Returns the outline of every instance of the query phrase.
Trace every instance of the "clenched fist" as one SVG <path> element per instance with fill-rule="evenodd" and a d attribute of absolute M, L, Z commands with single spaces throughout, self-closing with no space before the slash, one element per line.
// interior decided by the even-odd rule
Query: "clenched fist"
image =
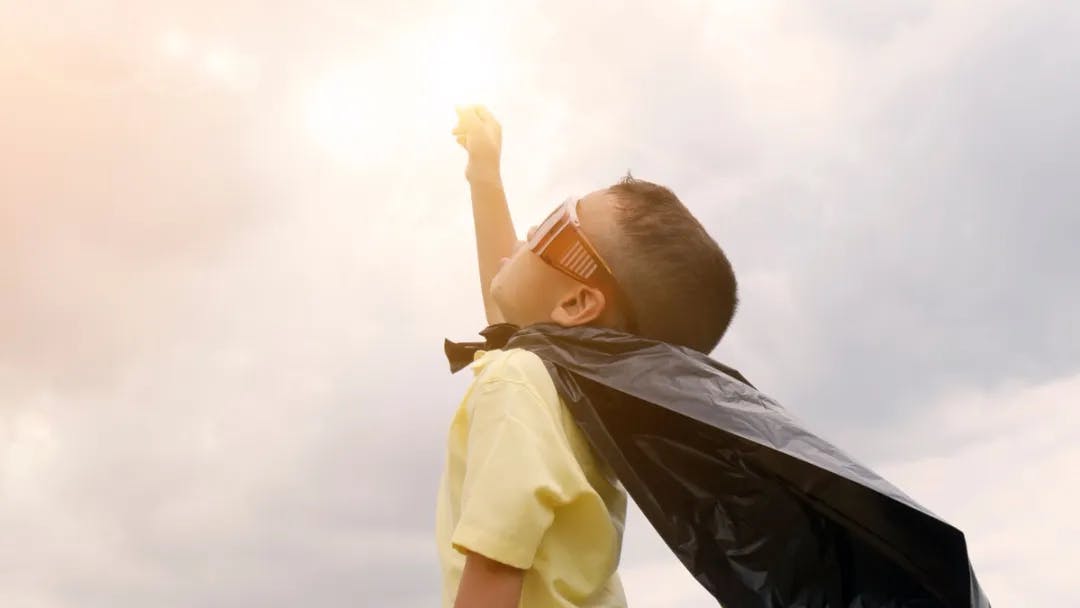
<path fill-rule="evenodd" d="M 458 143 L 468 151 L 468 163 L 465 174 L 468 181 L 498 179 L 500 171 L 501 141 L 501 126 L 491 113 L 482 105 L 457 106 L 458 123 L 452 132 Z"/>

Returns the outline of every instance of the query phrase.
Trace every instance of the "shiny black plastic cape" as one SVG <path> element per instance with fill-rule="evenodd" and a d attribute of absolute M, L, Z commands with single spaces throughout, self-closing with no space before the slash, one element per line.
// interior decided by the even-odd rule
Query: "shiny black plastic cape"
<path fill-rule="evenodd" d="M 470 362 L 476 349 L 523 348 L 542 358 L 558 391 L 596 453 L 605 459 L 664 541 L 696 579 L 726 608 L 990 608 L 971 567 L 963 533 L 929 512 L 879 476 L 807 430 L 775 402 L 754 388 L 741 374 L 699 352 L 610 329 L 542 323 L 521 328 L 508 324 L 491 325 L 483 331 L 485 343 L 444 343 L 453 372 Z"/>

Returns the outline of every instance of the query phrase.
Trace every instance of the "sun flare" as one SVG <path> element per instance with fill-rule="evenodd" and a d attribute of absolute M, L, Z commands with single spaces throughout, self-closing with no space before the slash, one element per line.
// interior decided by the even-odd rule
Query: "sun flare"
<path fill-rule="evenodd" d="M 439 28 L 440 36 L 433 31 L 421 32 L 421 40 L 417 40 L 415 60 L 420 64 L 429 105 L 434 108 L 451 108 L 456 105 L 480 102 L 491 104 L 498 98 L 500 90 L 501 67 L 499 57 L 505 52 L 489 33 L 490 29 L 474 24 L 459 24 L 445 29 Z"/>
<path fill-rule="evenodd" d="M 454 125 L 454 106 L 473 103 L 497 106 L 505 85 L 504 46 L 490 33 L 496 29 L 477 19 L 431 20 L 396 39 L 392 43 L 373 49 L 367 57 L 327 71 L 313 84 L 305 103 L 306 126 L 316 141 L 336 156 L 346 160 L 364 162 L 385 154 L 388 140 L 406 138 L 419 131 L 448 130 Z"/>

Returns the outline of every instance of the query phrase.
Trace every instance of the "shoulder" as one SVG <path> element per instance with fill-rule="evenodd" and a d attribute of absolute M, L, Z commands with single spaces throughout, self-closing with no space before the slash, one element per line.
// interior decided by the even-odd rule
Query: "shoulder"
<path fill-rule="evenodd" d="M 505 394 L 512 393 L 527 394 L 550 412 L 557 412 L 559 407 L 559 399 L 551 377 L 542 359 L 533 352 L 519 348 L 499 349 L 479 352 L 470 367 L 475 372 L 474 389 L 480 394 L 500 393 Z"/>
<path fill-rule="evenodd" d="M 476 382 L 484 382 L 504 380 L 537 383 L 550 383 L 550 377 L 543 361 L 533 352 L 518 348 L 498 349 L 487 351 L 479 351 L 474 361 L 470 366 L 474 373 Z"/>

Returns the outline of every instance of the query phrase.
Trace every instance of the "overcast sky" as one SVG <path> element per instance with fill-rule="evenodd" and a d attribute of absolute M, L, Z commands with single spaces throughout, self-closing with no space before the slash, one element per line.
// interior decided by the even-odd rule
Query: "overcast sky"
<path fill-rule="evenodd" d="M 101 2 L 0 2 L 0 606 L 12 607 L 437 606 L 440 588 L 434 543 L 434 506 L 449 422 L 469 379 L 448 374 L 441 339 L 474 339 L 484 324 L 462 152 L 451 137 L 455 103 L 486 102 L 504 125 L 504 178 L 519 234 L 567 195 L 606 187 L 626 173 L 670 186 L 728 252 L 740 280 L 741 309 L 714 357 L 737 368 L 800 419 L 966 533 L 976 573 L 995 606 L 1064 606 L 1076 602 L 1080 539 L 1075 503 L 1080 499 L 1080 237 L 1080 4 L 1072 2 L 774 1 L 572 2 Z M 634 509 L 620 570 L 634 608 L 714 606 Z"/>

